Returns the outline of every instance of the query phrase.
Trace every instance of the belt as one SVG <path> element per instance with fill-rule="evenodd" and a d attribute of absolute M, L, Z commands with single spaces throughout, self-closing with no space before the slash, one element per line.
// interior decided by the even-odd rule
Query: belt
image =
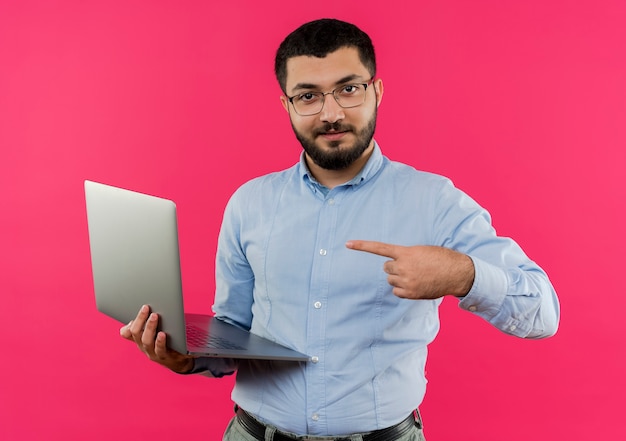
<path fill-rule="evenodd" d="M 414 415 L 412 414 L 396 425 L 364 434 L 362 436 L 363 441 L 394 441 L 398 439 L 409 432 L 409 430 L 419 424 L 416 420 Z M 242 427 L 251 435 L 260 441 L 264 441 L 266 426 L 254 418 L 242 409 L 237 407 L 236 415 Z M 276 431 L 273 436 L 272 441 L 292 441 L 297 440 L 306 441 L 306 438 L 295 438 L 280 431 Z M 337 437 L 334 441 L 349 441 L 351 437 Z"/>

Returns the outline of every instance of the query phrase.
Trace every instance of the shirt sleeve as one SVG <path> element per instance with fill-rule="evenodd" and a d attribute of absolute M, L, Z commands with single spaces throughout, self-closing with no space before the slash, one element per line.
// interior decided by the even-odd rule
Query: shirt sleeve
<path fill-rule="evenodd" d="M 490 215 L 466 194 L 454 187 L 450 181 L 446 180 L 435 200 L 435 216 L 433 230 L 437 236 L 437 242 L 441 245 L 466 254 L 472 259 L 475 269 L 475 277 L 473 285 L 468 294 L 460 300 L 459 307 L 481 317 L 503 332 L 524 338 L 541 338 L 553 335 L 558 327 L 560 311 L 557 295 L 547 275 L 537 264 L 530 260 L 517 243 L 510 238 L 498 236 L 491 223 Z"/>
<path fill-rule="evenodd" d="M 218 240 L 215 269 L 216 281 L 216 289 L 214 303 L 212 308 L 215 316 L 230 323 L 250 331 L 252 323 L 253 292 L 255 279 L 253 271 L 245 253 L 245 240 L 242 236 L 242 222 L 248 216 L 247 209 L 249 208 L 245 201 L 251 200 L 249 194 L 251 185 L 247 184 L 240 188 L 232 197 L 226 207 Z"/>
<path fill-rule="evenodd" d="M 236 360 L 232 359 L 224 358 L 199 357 L 194 359 L 194 366 L 192 370 L 183 374 L 183 375 L 198 374 L 213 378 L 219 378 L 224 376 L 233 374 L 237 369 L 238 365 Z"/>

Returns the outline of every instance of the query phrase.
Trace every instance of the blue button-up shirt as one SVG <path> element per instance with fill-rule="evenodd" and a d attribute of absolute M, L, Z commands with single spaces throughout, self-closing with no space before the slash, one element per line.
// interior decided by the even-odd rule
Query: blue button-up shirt
<path fill-rule="evenodd" d="M 246 183 L 233 195 L 225 211 L 216 260 L 215 315 L 313 357 L 308 363 L 260 361 L 229 361 L 204 359 L 196 362 L 218 376 L 237 368 L 236 384 L 231 398 L 254 416 L 285 431 L 313 435 L 337 435 L 381 429 L 398 423 L 422 402 L 426 383 L 424 371 L 428 345 L 439 331 L 438 300 L 407 300 L 394 296 L 382 266 L 387 258 L 345 248 L 347 240 L 362 239 L 401 245 L 435 245 L 451 248 L 471 256 L 475 266 L 475 280 L 470 292 L 460 302 L 460 307 L 484 318 L 500 330 L 520 337 L 539 338 L 556 332 L 559 312 L 558 299 L 545 273 L 511 239 L 496 237 L 488 213 L 446 179 L 385 158 L 377 145 L 365 168 L 351 181 L 331 189 L 322 186 L 310 175 L 304 160 L 284 171 L 267 175 Z"/>

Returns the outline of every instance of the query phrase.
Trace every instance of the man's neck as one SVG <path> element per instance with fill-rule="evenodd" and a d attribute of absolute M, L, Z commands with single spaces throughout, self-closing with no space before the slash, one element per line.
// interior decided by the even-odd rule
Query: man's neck
<path fill-rule="evenodd" d="M 374 147 L 374 141 L 372 141 L 370 145 L 357 160 L 345 169 L 337 170 L 331 170 L 325 169 L 319 166 L 305 153 L 305 160 L 310 172 L 316 180 L 319 183 L 330 189 L 343 184 L 353 179 L 363 168 L 373 153 Z"/>

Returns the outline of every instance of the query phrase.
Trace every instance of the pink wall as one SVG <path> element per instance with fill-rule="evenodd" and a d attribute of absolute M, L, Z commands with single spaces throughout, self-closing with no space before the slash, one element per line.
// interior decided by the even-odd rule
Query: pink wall
<path fill-rule="evenodd" d="M 1 1 L 0 6 L 0 289 L 3 302 L 0 312 L 0 440 L 153 439 L 218 440 L 231 414 L 230 379 L 218 381 L 177 376 L 149 363 L 128 343 L 117 338 L 118 324 L 95 311 L 81 181 L 87 178 L 170 197 L 178 202 L 186 299 L 191 311 L 209 312 L 214 287 L 213 259 L 222 208 L 235 187 L 252 177 L 293 164 L 300 150 L 278 98 L 280 92 L 272 73 L 274 51 L 285 34 L 304 21 L 329 15 L 354 21 L 373 36 L 386 91 L 380 112 L 377 138 L 388 157 L 448 176 L 490 210 L 500 234 L 513 236 L 550 275 L 562 301 L 562 325 L 556 337 L 543 341 L 524 341 L 505 336 L 446 300 L 442 309 L 442 332 L 432 347 L 428 365 L 429 389 L 423 408 L 428 440 L 615 439 L 622 431 L 626 371 L 623 322 L 624 226 L 626 141 L 626 4 L 621 0 L 542 1 L 462 0 L 345 3 L 321 0 L 310 4 L 232 0 L 214 5 L 207 1 Z"/>

